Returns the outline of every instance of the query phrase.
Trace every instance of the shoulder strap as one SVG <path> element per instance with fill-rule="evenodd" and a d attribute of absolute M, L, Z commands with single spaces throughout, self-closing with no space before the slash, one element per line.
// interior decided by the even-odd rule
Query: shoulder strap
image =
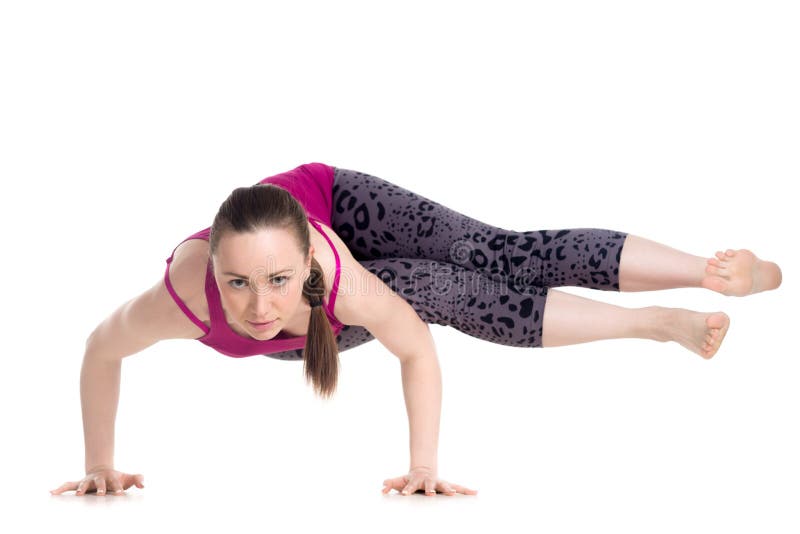
<path fill-rule="evenodd" d="M 173 259 L 174 251 L 173 249 L 173 253 L 166 261 L 166 267 L 164 280 L 169 293 L 177 304 L 187 317 L 191 320 L 207 334 L 209 333 L 210 328 L 201 321 L 185 304 L 176 293 L 169 279 L 169 268 Z"/>
<path fill-rule="evenodd" d="M 332 311 L 334 308 L 340 277 L 340 261 L 338 253 L 335 247 L 325 231 L 320 226 L 314 217 L 309 216 L 309 219 L 312 224 L 326 239 L 334 254 L 336 264 L 335 275 L 328 304 L 328 311 L 333 315 Z"/>

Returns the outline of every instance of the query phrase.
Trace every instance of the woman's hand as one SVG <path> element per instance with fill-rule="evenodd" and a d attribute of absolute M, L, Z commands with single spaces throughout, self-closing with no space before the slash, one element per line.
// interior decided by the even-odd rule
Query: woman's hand
<path fill-rule="evenodd" d="M 452 496 L 457 492 L 465 494 L 476 494 L 478 490 L 472 490 L 456 484 L 452 484 L 442 479 L 438 479 L 435 471 L 425 467 L 418 467 L 411 469 L 407 475 L 385 480 L 382 492 L 385 494 L 395 489 L 404 495 L 408 495 L 418 490 L 424 490 L 426 495 L 435 495 L 437 491 Z"/>
<path fill-rule="evenodd" d="M 113 494 L 122 495 L 124 490 L 134 485 L 140 488 L 144 487 L 142 474 L 131 475 L 115 470 L 110 467 L 101 466 L 88 471 L 82 480 L 73 482 L 67 481 L 58 488 L 51 490 L 51 494 L 57 495 L 67 491 L 75 490 L 77 495 L 82 495 L 95 491 L 99 495 L 105 495 L 108 487 Z"/>

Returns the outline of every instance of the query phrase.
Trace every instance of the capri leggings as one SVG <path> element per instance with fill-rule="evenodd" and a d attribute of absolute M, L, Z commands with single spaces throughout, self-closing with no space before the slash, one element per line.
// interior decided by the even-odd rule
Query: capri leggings
<path fill-rule="evenodd" d="M 332 201 L 332 228 L 344 242 L 359 263 L 407 301 L 425 323 L 450 326 L 470 336 L 500 344 L 521 347 L 542 347 L 543 310 L 550 287 L 575 286 L 619 292 L 619 266 L 622 249 L 627 233 L 610 229 L 590 228 L 520 231 L 511 231 L 484 223 L 378 177 L 352 170 L 335 168 Z M 375 339 L 363 326 L 345 325 L 336 339 L 340 352 Z M 302 349 L 268 355 L 282 359 L 302 358 Z"/>

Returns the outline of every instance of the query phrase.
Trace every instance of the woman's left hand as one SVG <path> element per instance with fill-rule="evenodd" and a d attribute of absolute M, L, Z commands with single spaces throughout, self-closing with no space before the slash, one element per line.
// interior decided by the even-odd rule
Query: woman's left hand
<path fill-rule="evenodd" d="M 459 485 L 450 483 L 444 480 L 438 478 L 436 472 L 428 468 L 412 468 L 407 475 L 385 480 L 382 492 L 385 494 L 394 489 L 400 492 L 404 495 L 409 495 L 419 489 L 424 490 L 426 495 L 435 495 L 437 491 L 452 496 L 457 493 L 470 494 L 476 494 L 477 490 L 469 489 Z"/>

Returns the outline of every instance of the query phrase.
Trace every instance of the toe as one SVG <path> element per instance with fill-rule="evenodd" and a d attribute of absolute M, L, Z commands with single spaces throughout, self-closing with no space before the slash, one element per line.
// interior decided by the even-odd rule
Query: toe
<path fill-rule="evenodd" d="M 724 253 L 720 251 L 718 251 L 714 254 L 721 260 L 725 260 L 727 259 Z"/>
<path fill-rule="evenodd" d="M 727 249 L 726 252 L 727 255 L 731 257 L 734 256 L 734 251 L 731 249 Z"/>
<path fill-rule="evenodd" d="M 706 318 L 706 326 L 710 329 L 718 329 L 722 328 L 725 324 L 727 316 L 724 312 L 715 312 L 714 314 L 710 315 Z"/>

